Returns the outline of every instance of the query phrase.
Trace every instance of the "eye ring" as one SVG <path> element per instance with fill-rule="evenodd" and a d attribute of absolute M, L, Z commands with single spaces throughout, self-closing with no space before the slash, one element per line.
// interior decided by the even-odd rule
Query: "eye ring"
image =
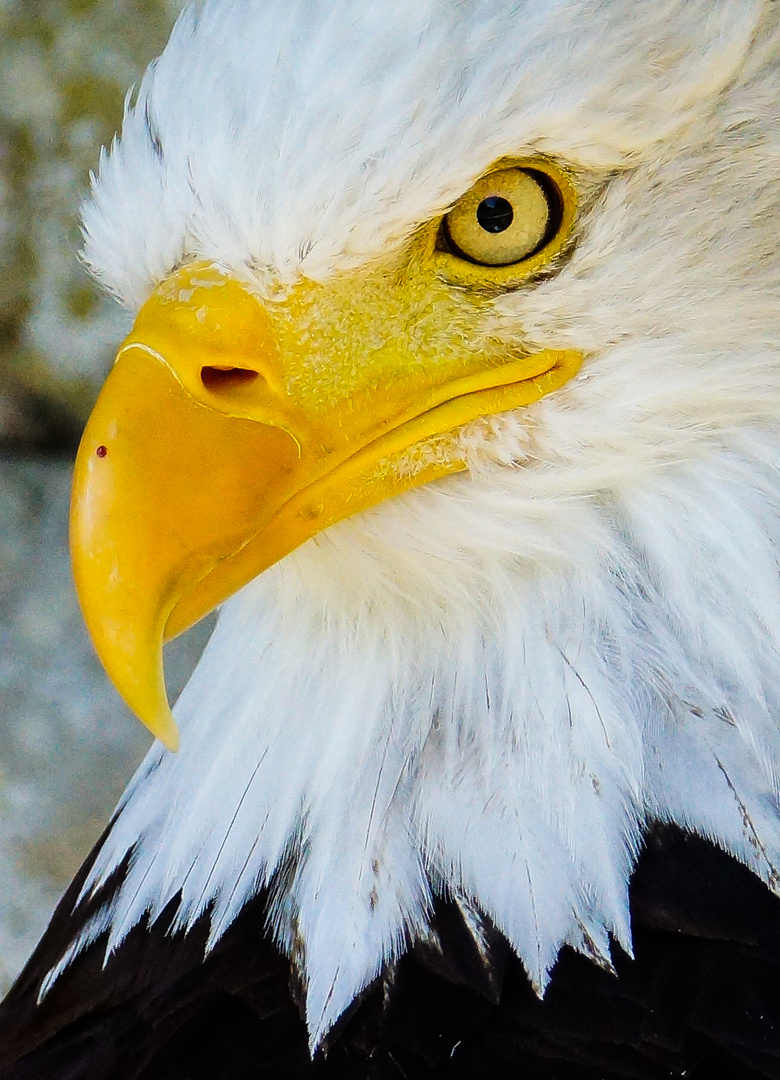
<path fill-rule="evenodd" d="M 452 209 L 437 222 L 433 255 L 436 272 L 444 279 L 467 288 L 495 291 L 516 287 L 545 267 L 564 248 L 572 233 L 578 206 L 578 195 L 573 179 L 564 168 L 545 158 L 503 159 L 497 162 L 454 205 Z M 545 225 L 539 229 L 534 242 L 533 229 L 529 234 L 529 247 L 518 260 L 492 263 L 481 261 L 463 249 L 452 229 L 453 212 L 464 206 L 471 221 L 471 237 L 477 227 L 479 208 L 485 200 L 479 196 L 484 192 L 500 197 L 500 186 L 511 172 L 530 178 L 544 198 L 547 215 Z M 489 229 L 484 232 L 489 243 Z"/>

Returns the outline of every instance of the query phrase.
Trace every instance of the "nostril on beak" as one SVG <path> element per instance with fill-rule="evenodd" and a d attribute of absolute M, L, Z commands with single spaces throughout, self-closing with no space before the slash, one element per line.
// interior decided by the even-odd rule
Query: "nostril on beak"
<path fill-rule="evenodd" d="M 239 389 L 259 378 L 259 373 L 253 370 L 236 367 L 205 366 L 201 369 L 200 378 L 205 388 L 209 391 L 217 393 Z"/>

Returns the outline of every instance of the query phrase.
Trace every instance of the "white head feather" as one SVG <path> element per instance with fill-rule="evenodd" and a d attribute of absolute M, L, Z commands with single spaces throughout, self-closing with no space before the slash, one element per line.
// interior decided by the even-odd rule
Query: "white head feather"
<path fill-rule="evenodd" d="M 120 895 L 73 944 L 41 992 L 85 944 L 110 927 L 109 954 L 148 910 L 155 916 L 180 891 L 179 928 L 210 910 L 212 944 L 262 883 L 274 882 L 273 931 L 302 967 L 313 1046 L 355 996 L 425 926 L 433 890 L 447 889 L 487 914 L 511 941 L 540 991 L 564 942 L 608 962 L 610 934 L 630 950 L 627 884 L 647 820 L 671 820 L 711 838 L 779 888 L 780 540 L 778 301 L 780 18 L 775 5 L 748 0 L 552 0 L 395 3 L 213 0 L 183 15 L 164 54 L 148 73 L 85 210 L 86 258 L 98 276 L 131 308 L 183 259 L 210 258 L 262 291 L 371 264 L 450 204 L 501 155 L 544 152 L 571 167 L 589 194 L 573 255 L 554 277 L 495 299 L 490 330 L 508 341 L 581 349 L 589 358 L 581 378 L 526 411 L 475 423 L 460 433 L 471 471 L 394 499 L 315 538 L 226 603 L 211 641 L 175 712 L 184 735 L 179 756 L 154 749 L 130 786 L 84 891 L 97 887 L 137 844 Z"/>

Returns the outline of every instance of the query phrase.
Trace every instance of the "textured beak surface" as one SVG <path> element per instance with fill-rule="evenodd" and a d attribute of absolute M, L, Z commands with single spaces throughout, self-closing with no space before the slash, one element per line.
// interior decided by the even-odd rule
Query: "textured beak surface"
<path fill-rule="evenodd" d="M 370 379 L 341 400 L 306 403 L 291 384 L 266 308 L 243 287 L 211 267 L 194 266 L 171 277 L 143 307 L 107 381 L 85 431 L 76 464 L 71 513 L 71 545 L 76 585 L 91 637 L 113 683 L 141 720 L 171 749 L 178 743 L 164 687 L 162 642 L 184 630 L 258 574 L 325 527 L 400 492 L 465 467 L 455 456 L 399 470 L 393 464 L 415 445 L 478 417 L 528 404 L 566 382 L 579 369 L 579 353 L 542 352 L 490 367 L 474 362 L 444 378 L 421 364 L 391 387 Z"/>

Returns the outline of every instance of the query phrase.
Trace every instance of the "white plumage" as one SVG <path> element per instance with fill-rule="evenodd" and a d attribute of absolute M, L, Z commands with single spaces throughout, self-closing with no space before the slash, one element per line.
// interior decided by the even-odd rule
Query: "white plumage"
<path fill-rule="evenodd" d="M 322 282 L 386 259 L 504 155 L 545 154 L 572 170 L 585 197 L 569 259 L 545 280 L 496 296 L 478 332 L 511 348 L 576 348 L 589 358 L 578 379 L 525 411 L 475 422 L 458 433 L 470 471 L 403 495 L 328 529 L 226 603 L 210 643 L 175 712 L 183 734 L 179 756 L 154 748 L 133 781 L 85 888 L 94 889 L 138 845 L 119 895 L 70 948 L 41 991 L 109 925 L 109 954 L 148 911 L 153 919 L 181 889 L 177 926 L 188 928 L 213 900 L 211 942 L 216 941 L 250 896 L 277 872 L 271 929 L 303 971 L 313 1047 L 385 963 L 425 930 L 433 891 L 447 890 L 485 912 L 514 945 L 539 993 L 564 942 L 609 965 L 609 935 L 631 950 L 627 886 L 646 822 L 671 820 L 713 839 L 779 890 L 780 480 L 777 253 L 780 51 L 776 5 L 745 0 L 498 2 L 266 3 L 213 0 L 181 17 L 167 50 L 146 77 L 85 209 L 86 259 L 100 279 L 133 309 L 182 261 L 212 259 L 272 305 L 301 275 Z"/>

